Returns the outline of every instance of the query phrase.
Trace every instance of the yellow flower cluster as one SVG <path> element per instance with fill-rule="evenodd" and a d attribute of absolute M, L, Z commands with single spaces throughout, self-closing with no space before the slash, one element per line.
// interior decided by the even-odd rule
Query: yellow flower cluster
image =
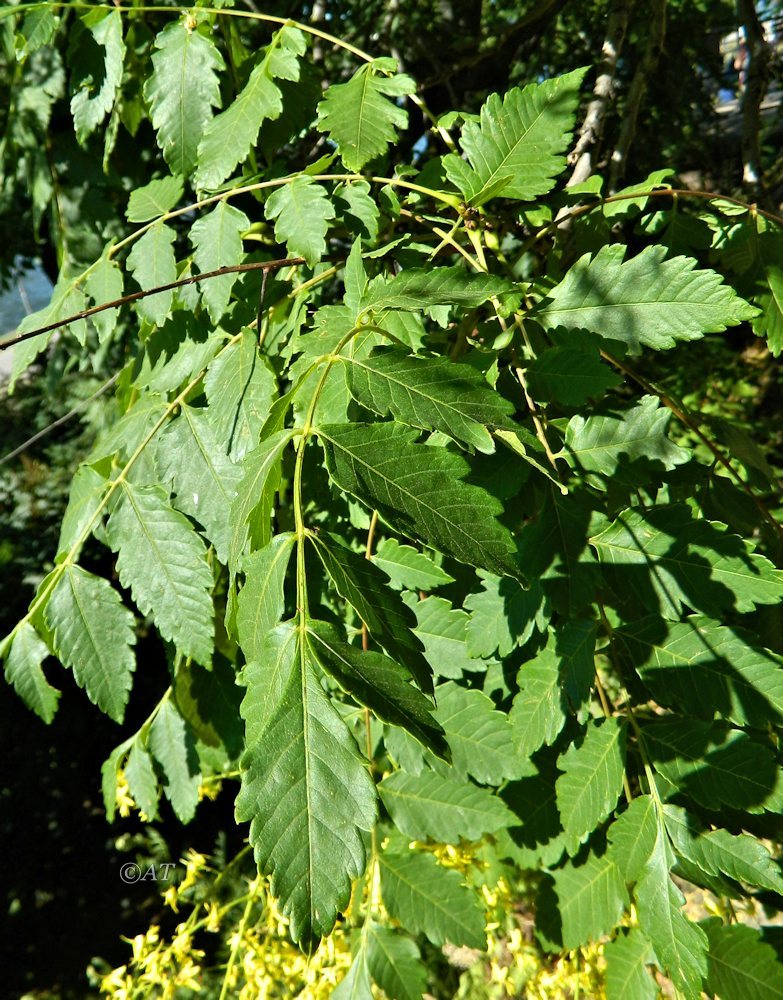
<path fill-rule="evenodd" d="M 268 893 L 266 880 L 258 876 L 250 883 L 246 894 L 221 906 L 213 899 L 203 899 L 221 876 L 209 867 L 208 857 L 191 849 L 182 860 L 186 874 L 178 884 L 167 887 L 162 900 L 177 914 L 181 907 L 191 907 L 188 917 L 177 925 L 170 943 L 161 938 L 160 929 L 155 923 L 144 933 L 127 940 L 132 950 L 128 963 L 99 978 L 101 995 L 112 1000 L 141 1000 L 152 996 L 169 1000 L 208 990 L 212 993 L 227 980 L 228 995 L 243 1000 L 263 1000 L 296 996 L 304 1000 L 326 1000 L 344 977 L 352 961 L 348 933 L 339 925 L 309 958 L 291 942 L 287 920 Z M 205 951 L 195 945 L 199 932 L 223 933 L 230 954 L 227 962 L 215 968 L 204 967 Z M 197 888 L 201 902 L 191 902 Z"/>

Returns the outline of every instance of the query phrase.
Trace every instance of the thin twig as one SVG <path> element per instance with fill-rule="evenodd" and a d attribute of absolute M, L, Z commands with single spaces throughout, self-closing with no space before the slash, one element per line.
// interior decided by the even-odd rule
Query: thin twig
<path fill-rule="evenodd" d="M 107 380 L 86 400 L 81 401 L 68 412 L 39 431 L 10 452 L 0 458 L 0 466 L 12 460 L 54 430 L 63 425 L 77 415 L 94 401 L 116 382 L 122 372 L 118 371 Z"/>
<path fill-rule="evenodd" d="M 305 263 L 304 258 L 288 258 L 262 262 L 254 262 L 222 267 L 218 269 L 181 279 L 146 290 L 132 293 L 106 303 L 86 309 L 56 322 L 11 337 L 0 343 L 0 350 L 6 349 L 34 337 L 68 325 L 112 308 L 116 308 L 148 296 L 219 276 L 255 270 L 269 270 L 291 265 L 300 265 Z"/>
<path fill-rule="evenodd" d="M 734 467 L 730 460 L 712 439 L 703 432 L 694 419 L 683 407 L 662 390 L 628 365 L 607 352 L 601 351 L 601 356 L 608 362 L 634 381 L 648 393 L 654 394 L 675 416 L 681 423 L 694 433 L 710 451 L 718 462 L 727 470 L 732 478 L 754 503 L 762 516 L 783 537 L 783 527 L 773 516 L 752 488 Z"/>

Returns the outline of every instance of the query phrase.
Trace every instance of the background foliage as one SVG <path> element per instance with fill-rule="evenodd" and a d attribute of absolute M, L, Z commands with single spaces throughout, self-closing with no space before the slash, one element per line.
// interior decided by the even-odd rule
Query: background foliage
<path fill-rule="evenodd" d="M 211 4 L 190 9 L 48 4 L 11 5 L 0 17 L 4 118 L 0 266 L 9 280 L 22 261 L 38 256 L 56 284 L 50 305 L 19 325 L 8 392 L 9 450 L 75 404 L 81 422 L 7 460 L 2 478 L 6 680 L 44 722 L 108 717 L 96 734 L 104 810 L 128 829 L 108 845 L 112 873 L 123 850 L 144 866 L 189 852 L 161 903 L 112 874 L 132 955 L 83 921 L 81 949 L 64 951 L 55 982 L 20 968 L 20 983 L 67 991 L 91 956 L 90 982 L 101 995 L 326 995 L 362 997 L 565 995 L 762 997 L 783 994 L 775 928 L 780 899 L 781 554 L 777 356 L 783 347 L 779 156 L 763 103 L 778 79 L 778 51 L 756 29 L 776 9 L 739 5 L 750 52 L 735 117 L 714 109 L 724 70 L 719 41 L 737 26 L 733 4 L 531 5 L 316 5 L 304 11 Z M 9 890 L 9 915 L 19 931 L 53 900 L 33 895 L 21 871 Z M 29 714 L 13 728 L 22 745 L 47 739 Z M 7 795 L 29 795 L 28 758 Z M 53 756 L 72 756 L 73 723 Z M 77 710 L 68 677 L 88 696 Z M 7 824 L 13 850 L 25 834 Z"/>

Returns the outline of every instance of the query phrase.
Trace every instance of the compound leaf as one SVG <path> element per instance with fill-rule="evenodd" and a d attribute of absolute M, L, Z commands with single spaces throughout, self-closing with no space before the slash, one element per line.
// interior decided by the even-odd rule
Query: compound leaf
<path fill-rule="evenodd" d="M 447 756 L 447 749 L 442 728 L 433 718 L 431 702 L 416 688 L 409 683 L 411 677 L 406 669 L 382 654 L 370 651 L 364 652 L 340 640 L 330 626 L 317 622 L 310 622 L 308 629 L 310 648 L 323 669 L 337 681 L 341 688 L 370 710 L 383 721 L 403 728 L 425 746 L 440 756 Z"/>
<path fill-rule="evenodd" d="M 437 709 L 434 716 L 443 727 L 451 751 L 455 770 L 462 775 L 470 775 L 482 784 L 500 785 L 504 780 L 521 777 L 528 765 L 515 748 L 513 731 L 506 715 L 496 710 L 490 698 L 480 691 L 463 688 L 450 681 L 436 688 Z"/>
<path fill-rule="evenodd" d="M 427 770 L 417 776 L 398 771 L 386 777 L 378 787 L 379 793 L 397 828 L 406 836 L 419 840 L 430 838 L 438 842 L 458 844 L 460 838 L 477 841 L 486 833 L 494 833 L 506 826 L 513 824 L 515 818 L 502 800 L 488 790 L 464 781 L 458 781 Z"/>
<path fill-rule="evenodd" d="M 482 374 L 469 365 L 453 363 L 448 357 L 421 358 L 410 355 L 404 350 L 375 349 L 367 358 L 353 356 L 348 363 L 348 384 L 351 393 L 358 402 L 382 416 L 390 415 L 400 421 L 427 430 L 437 430 L 484 453 L 492 453 L 496 446 L 488 428 L 514 428 L 510 418 L 514 408 L 512 404 L 490 388 Z"/>
<path fill-rule="evenodd" d="M 192 657 L 200 663 L 209 664 L 212 656 L 213 632 L 212 572 L 206 558 L 206 548 L 187 518 L 169 505 L 166 493 L 159 485 L 138 487 L 125 480 L 122 487 L 122 497 L 107 523 L 107 536 L 110 546 L 117 554 L 117 567 L 122 585 L 130 589 L 136 603 L 143 614 L 151 614 L 161 635 L 174 643 L 183 655 Z"/>
<path fill-rule="evenodd" d="M 352 879 L 364 872 L 365 852 L 360 830 L 370 831 L 376 819 L 376 796 L 372 780 L 347 727 L 333 707 L 314 670 L 308 639 L 291 621 L 270 631 L 262 659 L 246 665 L 243 678 L 247 690 L 240 709 L 246 724 L 245 751 L 241 759 L 242 786 L 236 802 L 237 821 L 251 821 L 250 837 L 260 869 L 270 876 L 272 893 L 279 899 L 282 912 L 289 917 L 292 938 L 305 947 L 331 931 L 339 911 L 348 906 Z"/>
<path fill-rule="evenodd" d="M 448 941 L 454 945 L 485 949 L 486 943 L 483 912 L 476 893 L 463 885 L 459 872 L 441 867 L 431 853 L 398 853 L 388 850 L 380 854 L 381 891 L 384 904 L 392 917 L 400 921 L 406 929 L 415 933 L 423 932 L 432 943 L 439 947 Z"/>
<path fill-rule="evenodd" d="M 89 573 L 77 565 L 68 564 L 51 594 L 44 611 L 45 624 L 52 634 L 55 653 L 64 665 L 72 669 L 77 683 L 85 689 L 91 701 L 117 722 L 122 721 L 132 682 L 135 660 L 132 648 L 135 642 L 134 617 L 122 604 L 120 596 L 107 580 Z"/>
<path fill-rule="evenodd" d="M 678 342 L 699 339 L 706 333 L 719 332 L 754 317 L 757 311 L 736 294 L 714 270 L 696 269 L 696 261 L 686 257 L 667 258 L 666 247 L 650 246 L 628 261 L 624 261 L 626 247 L 618 245 L 603 246 L 593 258 L 588 254 L 580 258 L 531 315 L 546 329 L 561 328 L 587 330 L 609 339 L 625 343 L 631 353 L 638 354 L 644 346 L 659 350 L 670 349 Z"/>
<path fill-rule="evenodd" d="M 49 654 L 49 649 L 29 622 L 25 622 L 17 631 L 7 652 L 4 665 L 5 677 L 25 704 L 47 723 L 51 722 L 57 710 L 60 691 L 49 684 L 42 669 L 42 663 Z"/>
<path fill-rule="evenodd" d="M 238 340 L 226 347 L 209 365 L 204 383 L 209 405 L 206 413 L 214 426 L 220 443 L 232 460 L 237 461 L 257 445 L 261 430 L 268 416 L 276 388 L 274 375 L 258 351 L 257 340 L 252 331 L 246 328 Z"/>
<path fill-rule="evenodd" d="M 705 719 L 712 719 L 716 711 L 729 721 L 762 729 L 773 719 L 783 720 L 783 658 L 759 646 L 751 633 L 740 628 L 725 626 L 709 619 L 693 616 L 682 622 L 666 622 L 655 615 L 621 625 L 612 633 L 617 647 L 661 705 L 678 709 Z"/>
<path fill-rule="evenodd" d="M 224 67 L 223 59 L 211 38 L 190 26 L 186 18 L 168 25 L 156 36 L 152 58 L 152 71 L 145 81 L 144 96 L 149 105 L 157 142 L 167 164 L 174 174 L 188 177 L 196 167 L 199 141 L 212 117 L 213 109 L 221 104 L 219 73 Z"/>
<path fill-rule="evenodd" d="M 266 216 L 275 220 L 275 237 L 277 241 L 286 244 L 288 256 L 302 256 L 310 266 L 314 266 L 323 256 L 326 250 L 326 235 L 330 221 L 335 215 L 335 210 L 323 187 L 302 173 L 272 193 L 266 203 Z"/>
<path fill-rule="evenodd" d="M 568 74 L 508 91 L 502 99 L 499 94 L 492 94 L 481 108 L 480 122 L 465 122 L 460 143 L 470 165 L 451 153 L 443 159 L 446 173 L 471 205 L 478 206 L 495 196 L 530 201 L 549 191 L 558 175 L 566 166 L 565 155 L 579 102 L 579 87 L 587 69 L 581 68 Z"/>
<path fill-rule="evenodd" d="M 204 410 L 191 407 L 183 403 L 178 417 L 169 423 L 160 439 L 162 444 L 156 451 L 163 481 L 172 483 L 176 496 L 177 507 L 203 525 L 207 537 L 214 547 L 219 560 L 225 564 L 228 557 L 231 525 L 226 515 L 236 494 L 241 475 L 241 469 L 231 461 L 219 445 L 215 431 Z"/>
<path fill-rule="evenodd" d="M 625 762 L 625 728 L 616 717 L 602 720 L 592 720 L 588 725 L 584 740 L 580 746 L 572 745 L 558 759 L 558 768 L 564 772 L 556 781 L 557 802 L 565 831 L 569 836 L 581 841 L 613 810 L 620 796 Z"/>
<path fill-rule="evenodd" d="M 479 566 L 497 574 L 522 577 L 513 555 L 515 548 L 510 532 L 497 519 L 502 506 L 483 489 L 461 482 L 470 469 L 461 457 L 444 449 L 415 444 L 416 431 L 395 423 L 367 424 L 328 425 L 318 428 L 318 435 L 324 446 L 328 470 L 336 485 L 381 514 L 401 534 L 418 539 L 470 565 Z"/>
<path fill-rule="evenodd" d="M 754 610 L 757 605 L 776 604 L 783 598 L 783 573 L 764 557 L 754 553 L 752 543 L 728 532 L 724 525 L 695 517 L 685 504 L 646 509 L 630 509 L 621 513 L 612 525 L 590 540 L 602 563 L 611 568 L 611 578 L 621 590 L 630 591 L 646 607 L 657 604 L 665 618 L 680 619 L 683 604 L 714 618 L 732 609 L 742 613 Z"/>
<path fill-rule="evenodd" d="M 142 290 L 146 291 L 156 287 L 174 282 L 177 278 L 176 261 L 173 246 L 176 236 L 173 230 L 161 222 L 157 222 L 134 244 L 127 260 L 127 265 Z M 141 298 L 136 304 L 136 308 L 141 317 L 154 325 L 162 326 L 171 310 L 172 302 L 172 291 L 168 290 Z"/>
<path fill-rule="evenodd" d="M 579 866 L 568 863 L 552 872 L 562 923 L 562 939 L 565 949 L 575 949 L 611 931 L 620 918 L 629 901 L 624 881 L 620 871 L 607 853 L 601 857 L 591 854 L 585 863 Z"/>
<path fill-rule="evenodd" d="M 707 984 L 710 991 L 724 1000 L 775 1000 L 783 997 L 783 967 L 771 945 L 763 941 L 758 931 L 751 927 L 739 923 L 729 926 L 721 926 L 717 920 L 711 919 L 701 924 L 709 940 Z"/>
<path fill-rule="evenodd" d="M 190 228 L 189 238 L 194 247 L 194 260 L 200 272 L 209 272 L 225 267 L 240 265 L 244 256 L 241 234 L 251 226 L 246 214 L 224 201 L 219 201 L 212 211 L 198 219 Z M 213 324 L 217 324 L 226 310 L 232 289 L 238 275 L 233 273 L 211 278 L 201 283 L 201 294 Z"/>
<path fill-rule="evenodd" d="M 182 823 L 188 823 L 195 813 L 199 800 L 199 790 L 201 775 L 195 737 L 182 716 L 169 699 L 160 705 L 149 731 L 148 747 L 154 758 L 162 768 L 165 779 L 163 786 L 166 796 L 170 801 L 175 813 Z"/>
<path fill-rule="evenodd" d="M 606 962 L 606 984 L 607 1000 L 657 1000 L 659 993 L 657 985 L 647 967 L 655 961 L 650 943 L 638 928 L 634 928 L 627 933 L 606 944 L 604 951 Z"/>
<path fill-rule="evenodd" d="M 370 161 L 383 154 L 389 144 L 395 141 L 399 129 L 406 128 L 408 113 L 391 100 L 415 92 L 415 82 L 407 75 L 394 73 L 396 60 L 386 58 L 374 60 L 360 67 L 347 83 L 331 85 L 318 107 L 318 129 L 328 134 L 337 147 L 344 165 L 351 171 L 359 171 Z"/>
<path fill-rule="evenodd" d="M 277 32 L 272 41 L 265 49 L 263 58 L 253 69 L 246 85 L 226 110 L 211 119 L 204 131 L 198 146 L 198 168 L 196 174 L 196 184 L 199 190 L 217 188 L 247 156 L 255 144 L 263 121 L 278 119 L 283 109 L 282 92 L 275 80 L 297 81 L 300 77 L 299 57 L 305 52 L 305 43 L 301 32 L 287 25 Z"/>
<path fill-rule="evenodd" d="M 372 980 L 390 1000 L 419 1000 L 425 993 L 427 974 L 425 967 L 422 963 L 419 949 L 413 940 L 390 929 L 371 922 L 368 929 L 368 951 L 367 960 Z"/>

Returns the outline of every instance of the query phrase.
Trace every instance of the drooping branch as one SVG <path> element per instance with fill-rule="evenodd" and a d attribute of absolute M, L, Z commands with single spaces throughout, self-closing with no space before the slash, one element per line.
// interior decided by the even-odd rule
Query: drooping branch
<path fill-rule="evenodd" d="M 6 349 L 34 337 L 90 317 L 100 312 L 133 302 L 148 296 L 219 276 L 255 270 L 262 270 L 266 271 L 283 267 L 300 265 L 305 263 L 304 259 L 296 257 L 260 262 L 254 262 L 224 267 L 185 278 L 149 289 L 129 294 L 115 300 L 92 307 L 47 325 L 11 337 L 0 343 L 0 350 Z"/>
<path fill-rule="evenodd" d="M 614 191 L 622 180 L 627 166 L 628 154 L 636 133 L 636 128 L 641 105 L 650 79 L 655 71 L 663 49 L 666 30 L 666 0 L 651 0 L 649 7 L 648 38 L 644 52 L 634 74 L 629 90 L 619 136 L 611 160 L 609 187 L 610 191 Z"/>
<path fill-rule="evenodd" d="M 765 189 L 761 161 L 760 136 L 761 128 L 761 106 L 767 89 L 770 58 L 770 48 L 765 38 L 764 29 L 752 0 L 738 0 L 738 13 L 744 30 L 747 47 L 748 59 L 746 82 L 741 97 L 742 123 L 741 145 L 743 168 L 743 182 L 754 195 L 762 194 Z"/>
<path fill-rule="evenodd" d="M 569 187 L 583 182 L 592 174 L 594 167 L 594 157 L 602 136 L 606 115 L 610 104 L 614 97 L 614 83 L 618 62 L 625 38 L 634 0 L 620 0 L 609 13 L 606 36 L 602 46 L 602 62 L 593 90 L 593 97 L 589 105 L 576 143 L 569 157 L 572 171 L 567 183 Z"/>

